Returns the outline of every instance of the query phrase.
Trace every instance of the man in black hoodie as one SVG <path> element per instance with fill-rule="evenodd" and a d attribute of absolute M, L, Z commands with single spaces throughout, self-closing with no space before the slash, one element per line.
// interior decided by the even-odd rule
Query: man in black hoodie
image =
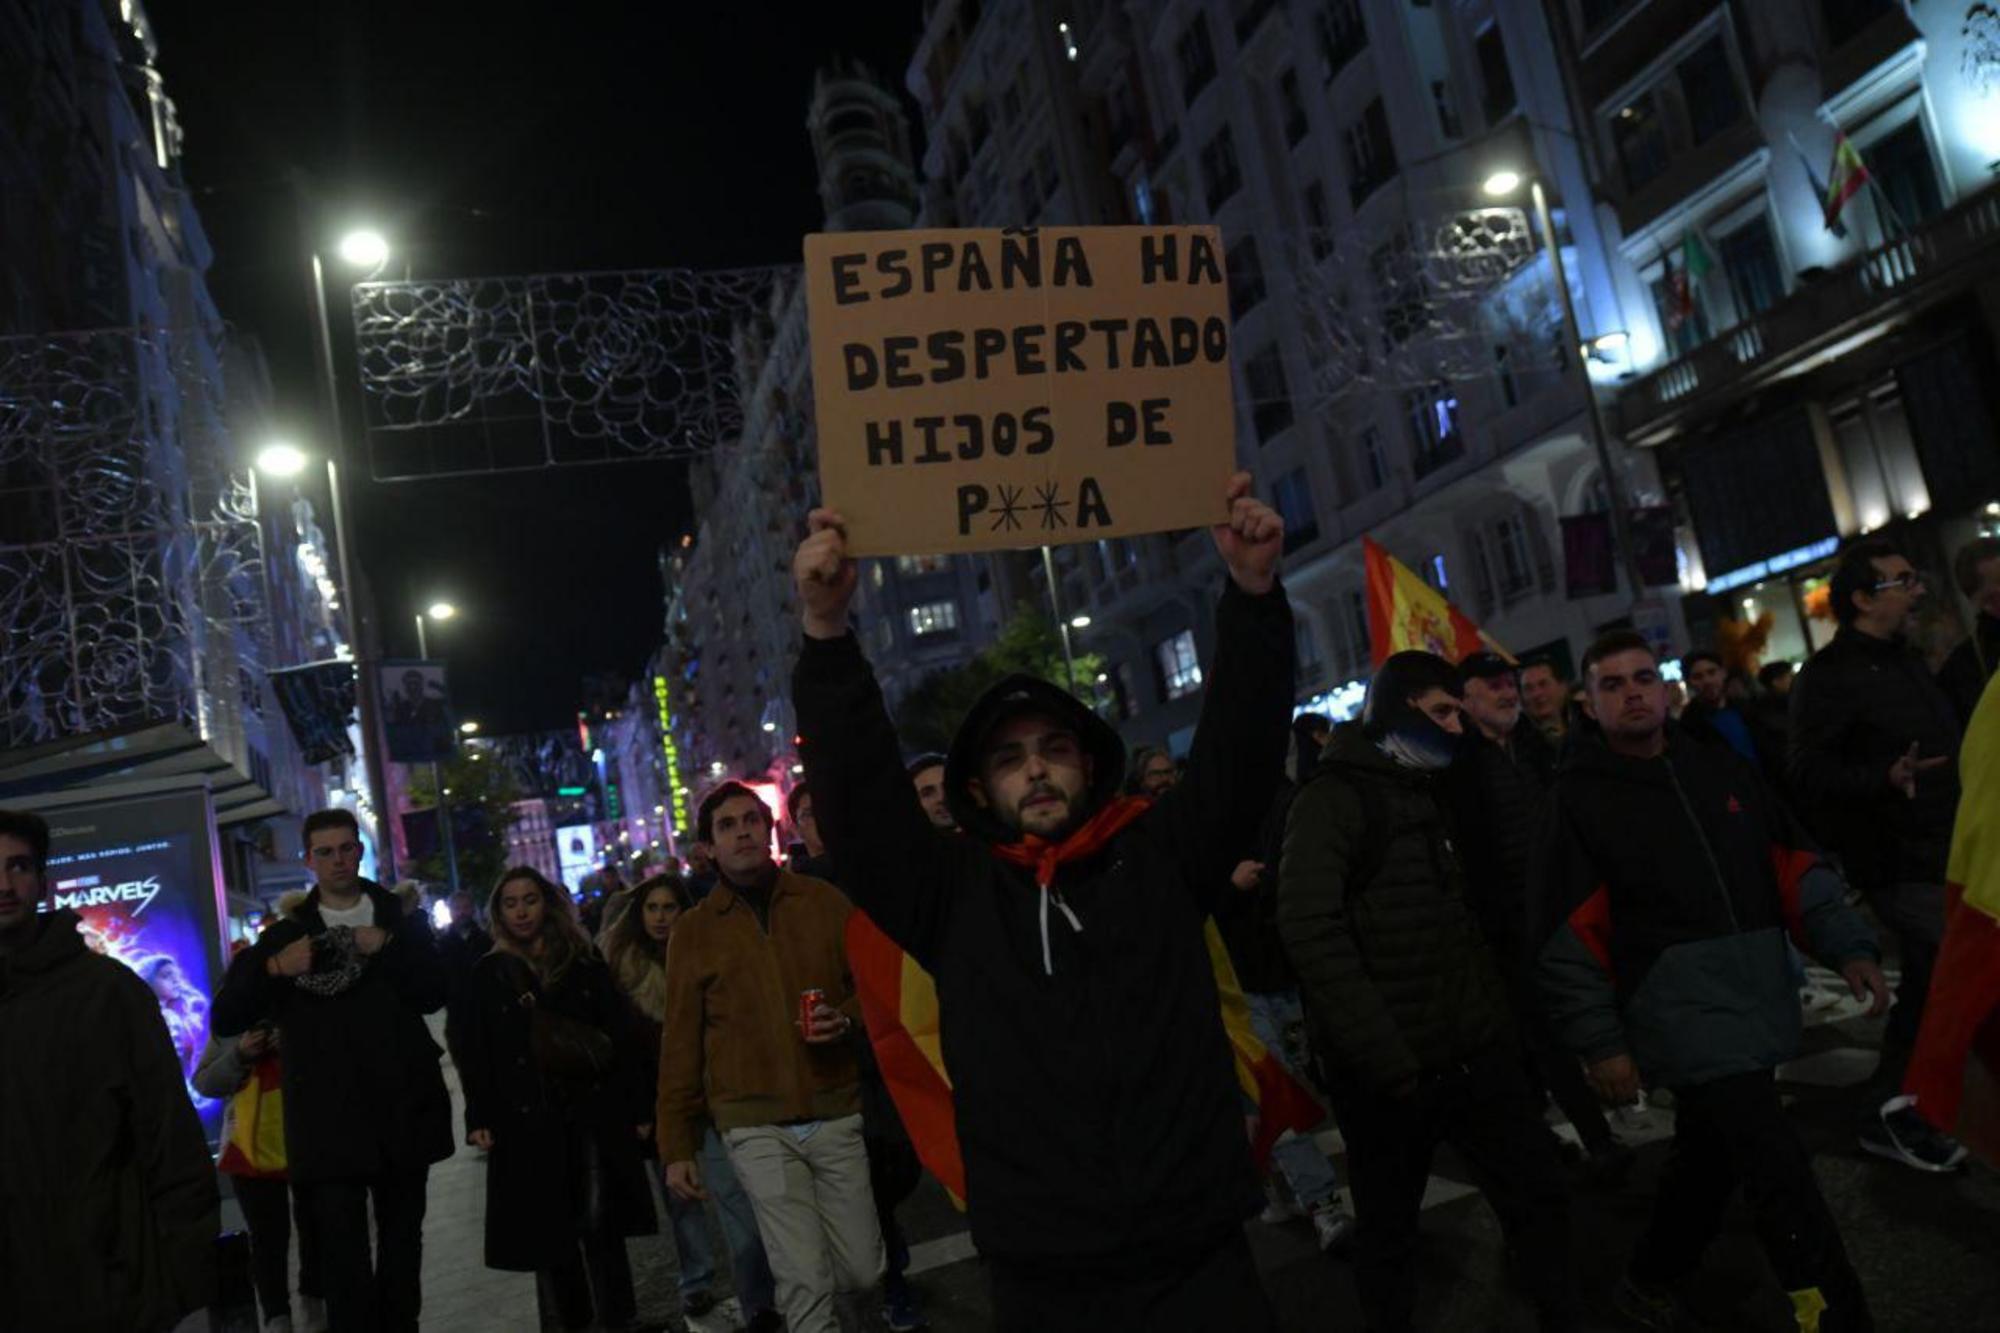
<path fill-rule="evenodd" d="M 1959 793 L 1956 760 L 1962 731 L 1957 713 L 1906 636 L 1926 593 L 1922 577 L 1901 552 L 1885 541 L 1871 538 L 1845 550 L 1830 582 L 1830 600 L 1841 629 L 1799 672 L 1791 693 L 1790 794 L 1807 825 L 1841 861 L 1848 881 L 1865 892 L 1877 917 L 1899 938 L 1901 970 L 1875 1082 L 1884 1101 L 1867 1115 L 1858 1131 L 1862 1149 L 1921 1171 L 1954 1171 L 1967 1155 L 1964 1147 L 1928 1124 L 1898 1091 L 1917 1034 L 1944 928 L 1946 863 Z"/>
<path fill-rule="evenodd" d="M 1799 1329 L 1846 1333 L 1872 1328 L 1863 1294 L 1799 1140 L 1784 1116 L 1772 1070 L 1797 1052 L 1802 1023 L 1786 938 L 1838 969 L 1879 1014 L 1888 1000 L 1871 931 L 1844 903 L 1844 887 L 1741 755 L 1671 728 L 1657 658 L 1641 636 L 1626 630 L 1604 635 L 1582 660 L 1602 738 L 1576 746 L 1563 765 L 1536 869 L 1537 977 L 1558 1030 L 1608 1104 L 1633 1101 L 1642 1079 L 1676 1093 L 1676 1138 L 1651 1221 L 1617 1297 L 1620 1312 L 1647 1329 L 1684 1328 L 1680 1287 L 1693 1275 L 1735 1189 L 1743 1187 L 1774 1271 L 1792 1298 Z"/>
<path fill-rule="evenodd" d="M 1373 1333 L 1405 1333 L 1415 1327 L 1415 1254 L 1430 1163 L 1438 1144 L 1448 1142 L 1479 1171 L 1484 1191 L 1506 1230 L 1518 1280 L 1535 1302 L 1545 1331 L 1577 1328 L 1577 1307 L 1570 1266 L 1567 1194 L 1556 1149 L 1522 1071 L 1504 985 L 1469 898 L 1435 779 L 1450 762 L 1462 735 L 1456 671 L 1432 653 L 1409 651 L 1391 655 L 1371 679 L 1361 721 L 1339 729 L 1290 810 L 1280 875 L 1278 927 L 1299 978 L 1308 1026 L 1347 1146 L 1356 1217 L 1356 1285 Z"/>
<path fill-rule="evenodd" d="M 973 1236 L 990 1270 L 1001 1330 L 1264 1330 L 1272 1321 L 1241 1227 L 1259 1200 L 1203 925 L 1233 868 L 1250 848 L 1281 768 L 1292 689 L 1292 618 L 1275 576 L 1283 524 L 1238 474 L 1225 493 L 1229 518 L 1213 534 L 1230 576 L 1217 611 L 1215 662 L 1184 781 L 1156 804 L 1116 800 L 1126 760 L 1118 735 L 1083 703 L 1043 680 L 1010 676 L 974 705 L 947 756 L 947 791 L 965 837 L 936 837 L 914 796 L 878 686 L 847 623 L 855 577 L 838 514 L 816 510 L 794 563 L 806 634 L 793 684 L 804 757 L 821 830 L 862 912 L 935 978 Z"/>
<path fill-rule="evenodd" d="M 295 913 L 271 926 L 232 963 L 213 1009 L 213 1031 L 222 1037 L 242 1033 L 261 1021 L 276 1023 L 283 1050 L 284 1124 L 289 1175 L 318 1227 L 331 1324 L 334 1329 L 415 1331 L 420 1316 L 422 1238 L 429 1166 L 454 1152 L 450 1103 L 425 1015 L 445 1005 L 450 985 L 426 916 L 405 914 L 396 896 L 359 874 L 362 842 L 352 812 L 330 808 L 308 815 L 303 826 L 304 855 L 317 884 Z M 375 1256 L 371 1262 L 368 1220 L 371 1203 L 375 1221 Z"/>
<path fill-rule="evenodd" d="M 164 1330 L 214 1298 L 219 1208 L 217 1177 L 155 994 L 130 968 L 87 947 L 74 910 L 40 911 L 47 888 L 49 825 L 35 813 L 0 810 L 0 1126 L 0 1330 Z"/>

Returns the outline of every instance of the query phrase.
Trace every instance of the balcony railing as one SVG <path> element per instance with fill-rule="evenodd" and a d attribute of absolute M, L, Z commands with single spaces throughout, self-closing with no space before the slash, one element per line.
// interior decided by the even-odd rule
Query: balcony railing
<path fill-rule="evenodd" d="M 1633 382 L 1619 397 L 1619 417 L 1626 434 L 1646 434 L 1694 405 L 1753 384 L 1780 367 L 1852 336 L 1892 305 L 1920 305 L 1963 286 L 1964 270 L 2000 263 L 2000 189 L 1989 189 L 1952 207 L 1915 232 L 1894 239 L 1800 286 L 1792 295 Z"/>

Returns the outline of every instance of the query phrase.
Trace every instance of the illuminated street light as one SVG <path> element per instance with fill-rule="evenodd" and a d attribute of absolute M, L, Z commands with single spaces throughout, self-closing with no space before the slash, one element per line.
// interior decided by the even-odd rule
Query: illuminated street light
<path fill-rule="evenodd" d="M 479 723 L 475 720 L 466 720 L 460 724 L 459 729 L 462 734 L 470 736 L 476 734 L 479 730 Z"/>
<path fill-rule="evenodd" d="M 285 478 L 295 476 L 304 470 L 310 460 L 304 451 L 287 442 L 277 441 L 265 445 L 256 456 L 255 465 L 260 472 L 275 478 Z"/>
<path fill-rule="evenodd" d="M 377 269 L 387 262 L 390 247 L 381 233 L 370 229 L 359 229 L 346 234 L 338 241 L 337 252 L 344 262 L 356 268 Z"/>
<path fill-rule="evenodd" d="M 1081 630 L 1089 627 L 1092 622 L 1091 616 L 1080 613 L 1070 618 L 1069 624 L 1072 629 Z"/>
<path fill-rule="evenodd" d="M 427 609 L 425 614 L 434 621 L 444 621 L 453 618 L 457 613 L 456 607 L 447 602 L 439 601 L 431 604 Z"/>
<path fill-rule="evenodd" d="M 762 730 L 767 733 L 773 733 L 777 730 L 776 723 L 772 721 L 765 721 L 762 725 Z"/>
<path fill-rule="evenodd" d="M 1494 197 L 1503 197 L 1513 194 L 1522 183 L 1522 177 L 1517 171 L 1502 169 L 1491 174 L 1484 182 L 1482 188 L 1487 195 Z"/>

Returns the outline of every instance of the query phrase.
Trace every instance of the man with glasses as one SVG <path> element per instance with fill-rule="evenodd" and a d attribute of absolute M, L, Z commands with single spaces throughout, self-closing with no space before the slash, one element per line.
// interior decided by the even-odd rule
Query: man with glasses
<path fill-rule="evenodd" d="M 1922 577 L 1893 544 L 1873 538 L 1845 550 L 1831 580 L 1830 599 L 1840 627 L 1834 639 L 1800 670 L 1790 696 L 1789 780 L 1798 811 L 1821 841 L 1841 858 L 1849 882 L 1865 891 L 1878 918 L 1899 938 L 1901 975 L 1884 1039 L 1877 1081 L 1887 1100 L 1867 1117 L 1860 1135 L 1862 1149 L 1926 1172 L 1953 1171 L 1966 1157 L 1965 1148 L 1931 1128 L 1897 1092 L 1916 1036 L 1944 924 L 1945 867 L 1959 791 L 1956 762 L 1961 730 L 1954 708 L 1906 637 L 1925 595 Z"/>
<path fill-rule="evenodd" d="M 284 1125 L 289 1173 L 319 1231 L 329 1315 L 333 1329 L 416 1330 L 421 1306 L 421 1254 L 429 1166 L 454 1152 L 450 1103 L 439 1065 L 440 1052 L 422 1016 L 445 1005 L 450 982 L 425 914 L 406 914 L 393 894 L 359 874 L 362 849 L 357 821 L 346 809 L 326 809 L 307 816 L 303 826 L 304 858 L 317 884 L 301 907 L 272 926 L 233 962 L 213 1010 L 214 1033 L 229 1038 L 263 1021 L 276 1025 L 282 1050 Z M 371 1262 L 368 1220 L 371 1204 L 375 1220 L 375 1255 Z"/>

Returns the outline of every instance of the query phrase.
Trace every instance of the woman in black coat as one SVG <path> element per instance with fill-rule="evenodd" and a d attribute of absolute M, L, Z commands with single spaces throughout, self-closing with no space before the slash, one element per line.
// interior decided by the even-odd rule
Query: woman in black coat
<path fill-rule="evenodd" d="M 503 875 L 488 901 L 495 948 L 474 965 L 464 994 L 464 1076 L 467 1140 L 489 1152 L 485 1250 L 489 1268 L 536 1272 L 546 1278 L 565 1328 L 584 1328 L 595 1314 L 606 1329 L 634 1323 L 636 1302 L 623 1238 L 656 1230 L 640 1148 L 651 1132 L 651 1091 L 633 1060 L 619 1058 L 631 1042 L 630 1011 L 607 968 L 582 932 L 567 894 L 532 868 L 516 867 Z"/>

